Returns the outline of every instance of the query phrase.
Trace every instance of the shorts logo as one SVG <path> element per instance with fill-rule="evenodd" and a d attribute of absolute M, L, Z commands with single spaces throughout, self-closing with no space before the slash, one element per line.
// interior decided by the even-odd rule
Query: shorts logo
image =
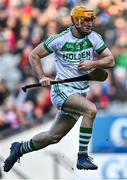
<path fill-rule="evenodd" d="M 69 94 L 70 93 L 74 91 L 72 89 L 68 89 Z"/>

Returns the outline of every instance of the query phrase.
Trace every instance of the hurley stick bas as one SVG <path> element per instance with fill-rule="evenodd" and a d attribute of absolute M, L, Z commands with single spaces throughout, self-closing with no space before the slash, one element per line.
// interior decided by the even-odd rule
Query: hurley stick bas
<path fill-rule="evenodd" d="M 108 76 L 108 74 L 105 70 L 98 68 L 97 68 L 92 71 L 84 75 L 76 77 L 66 79 L 51 81 L 51 85 L 55 84 L 59 84 L 71 82 L 82 81 L 87 81 L 85 80 L 90 81 L 99 81 L 101 82 L 106 80 Z M 27 85 L 22 87 L 22 89 L 25 93 L 27 90 L 28 89 L 38 87 L 42 87 L 44 86 L 40 83 L 35 83 L 37 84 L 33 84 Z"/>

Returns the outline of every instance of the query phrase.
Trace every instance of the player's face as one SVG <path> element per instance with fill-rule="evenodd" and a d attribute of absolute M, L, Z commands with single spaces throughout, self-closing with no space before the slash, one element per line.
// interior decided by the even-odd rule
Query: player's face
<path fill-rule="evenodd" d="M 91 33 L 91 32 L 93 28 L 94 23 L 94 19 L 93 18 L 89 18 L 87 19 L 83 19 L 80 23 L 81 25 L 80 30 L 81 30 L 83 34 L 87 34 Z"/>

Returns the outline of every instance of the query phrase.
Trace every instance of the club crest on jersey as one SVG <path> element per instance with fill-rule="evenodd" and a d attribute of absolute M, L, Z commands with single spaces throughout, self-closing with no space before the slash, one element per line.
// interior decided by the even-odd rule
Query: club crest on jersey
<path fill-rule="evenodd" d="M 91 40 L 86 39 L 88 40 L 84 40 L 80 42 L 66 42 L 61 49 L 61 51 L 66 52 L 71 52 L 80 51 L 87 50 L 91 48 L 93 48 L 93 46 L 91 42 L 89 41 Z"/>

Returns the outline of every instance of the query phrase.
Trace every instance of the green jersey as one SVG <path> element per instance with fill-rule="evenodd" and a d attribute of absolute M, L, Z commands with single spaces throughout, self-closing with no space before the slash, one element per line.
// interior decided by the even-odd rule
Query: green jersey
<path fill-rule="evenodd" d="M 80 61 L 87 60 L 93 60 L 95 52 L 95 51 L 99 54 L 107 47 L 104 42 L 101 36 L 97 33 L 93 31 L 88 35 L 82 38 L 78 38 L 73 35 L 72 31 L 72 27 L 69 27 L 68 29 L 59 34 L 52 36 L 51 36 L 44 42 L 44 46 L 46 50 L 50 53 L 55 53 L 55 57 L 56 75 L 56 79 L 60 79 L 71 78 L 73 77 L 82 75 L 88 73 L 86 72 L 78 69 L 78 65 Z M 66 84 L 76 89 L 80 92 L 86 92 L 89 88 L 89 83 L 88 81 L 85 81 L 81 82 L 73 82 Z"/>

